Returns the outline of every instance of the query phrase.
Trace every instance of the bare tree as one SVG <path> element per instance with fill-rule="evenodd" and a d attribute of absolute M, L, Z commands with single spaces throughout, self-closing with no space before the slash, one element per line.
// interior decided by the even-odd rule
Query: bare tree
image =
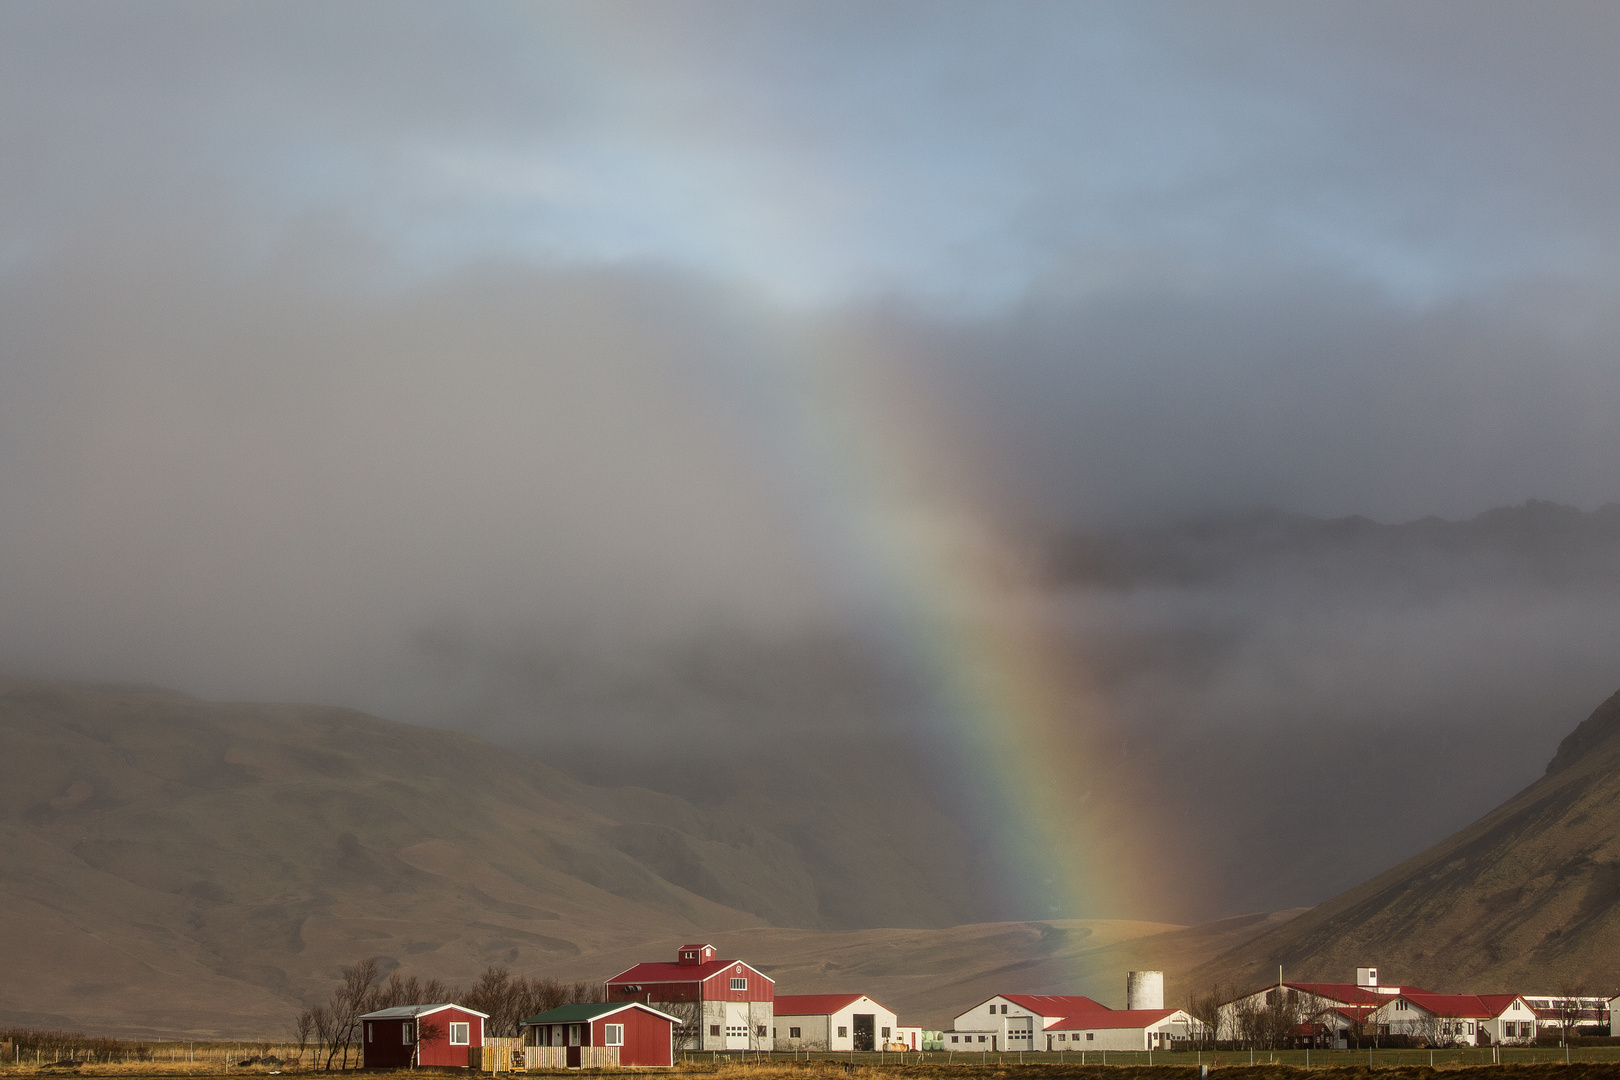
<path fill-rule="evenodd" d="M 458 991 L 447 986 L 436 977 L 422 982 L 416 975 L 404 976 L 397 969 L 389 974 L 387 980 L 374 988 L 371 1003 L 372 1010 L 411 1005 L 435 1004 L 453 1002 L 460 996 Z"/>
<path fill-rule="evenodd" d="M 530 999 L 528 981 L 522 977 L 514 978 L 505 966 L 491 966 L 484 971 L 464 997 L 463 1003 L 472 1009 L 488 1014 L 487 1029 L 489 1034 L 500 1037 L 511 1037 L 517 1034 L 519 1024 L 529 1014 L 524 1011 Z"/>
<path fill-rule="evenodd" d="M 315 1060 L 319 1062 L 324 1051 L 335 1042 L 333 1017 L 326 1005 L 317 1005 L 307 1012 L 315 1038 Z"/>
<path fill-rule="evenodd" d="M 677 1018 L 678 1022 L 673 1031 L 674 1047 L 677 1051 L 695 1049 L 698 1044 L 699 1026 L 701 1019 L 701 1005 L 698 1001 L 660 1002 L 655 1007 Z"/>
<path fill-rule="evenodd" d="M 1215 981 L 1205 993 L 1192 993 L 1187 1000 L 1186 1009 L 1189 1015 L 1204 1025 L 1202 1038 L 1194 1037 L 1194 1046 L 1217 1042 L 1223 1037 L 1222 1024 L 1230 1027 L 1229 1016 L 1230 1010 L 1223 1007 L 1236 995 L 1231 989 Z M 1233 1038 L 1229 1033 L 1225 1033 L 1227 1038 Z"/>
<path fill-rule="evenodd" d="M 314 1027 L 312 1014 L 310 1010 L 306 1010 L 299 1013 L 295 1019 L 294 1026 L 294 1033 L 298 1047 L 298 1059 L 301 1063 Z"/>
<path fill-rule="evenodd" d="M 1333 1004 L 1313 994 L 1278 985 L 1264 992 L 1246 995 L 1217 1010 L 1217 1031 L 1221 1034 L 1228 1034 L 1232 1041 L 1258 1049 L 1279 1049 L 1287 1046 L 1296 1039 L 1301 1028 L 1312 1029 L 1333 1011 Z M 1219 1032 L 1219 1026 L 1225 1026 L 1229 1031 Z"/>
<path fill-rule="evenodd" d="M 1454 1021 L 1425 1011 L 1414 1017 L 1407 1018 L 1402 1026 L 1403 1033 L 1432 1047 L 1444 1047 L 1452 1044 L 1451 1029 Z"/>
<path fill-rule="evenodd" d="M 347 1068 L 350 1052 L 358 1049 L 359 1016 L 370 1010 L 374 1003 L 374 989 L 380 972 L 376 958 L 361 961 L 343 969 L 344 978 L 342 984 L 334 990 L 328 1003 L 309 1011 L 309 1023 L 325 1053 L 324 1067 L 329 1072 L 337 1061 L 340 1068 Z"/>
<path fill-rule="evenodd" d="M 1560 985 L 1558 999 L 1554 1002 L 1558 1015 L 1561 1043 L 1567 1045 L 1574 1035 L 1585 1010 L 1585 999 L 1590 993 L 1585 983 L 1578 980 L 1566 979 Z"/>

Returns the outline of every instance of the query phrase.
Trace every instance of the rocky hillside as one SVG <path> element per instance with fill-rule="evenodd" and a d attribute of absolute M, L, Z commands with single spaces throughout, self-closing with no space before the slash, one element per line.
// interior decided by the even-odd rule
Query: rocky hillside
<path fill-rule="evenodd" d="M 1291 978 L 1343 981 L 1357 965 L 1376 964 L 1386 979 L 1457 992 L 1545 991 L 1576 983 L 1608 994 L 1620 989 L 1620 694 L 1615 694 L 1564 739 L 1542 778 L 1478 821 L 1410 860 L 1209 962 L 1192 975 L 1194 982 L 1261 982 L 1274 977 L 1279 963 Z M 1332 845 L 1339 833 L 1359 827 L 1354 803 L 1310 810 L 1321 825 L 1321 843 Z"/>

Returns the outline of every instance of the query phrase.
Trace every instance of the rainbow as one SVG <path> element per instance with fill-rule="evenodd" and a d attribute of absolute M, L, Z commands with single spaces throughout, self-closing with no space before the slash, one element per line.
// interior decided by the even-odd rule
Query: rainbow
<path fill-rule="evenodd" d="M 1133 817 L 1117 769 L 1101 768 L 1098 741 L 1108 732 L 1103 709 L 1043 609 L 1036 584 L 1018 564 L 1003 522 L 1011 517 L 993 495 L 998 486 L 974 475 L 977 459 L 958 421 L 943 423 L 944 407 L 924 401 L 925 380 L 906 377 L 913 359 L 879 332 L 834 328 L 756 300 L 740 300 L 728 313 L 737 345 L 729 374 L 748 399 L 743 426 L 752 432 L 751 456 L 765 461 L 773 483 L 798 490 L 797 530 L 835 582 L 855 581 L 862 600 L 878 596 L 884 622 L 896 628 L 931 695 L 933 720 L 979 783 L 969 795 L 981 820 L 993 823 L 994 864 L 1030 912 L 1050 918 L 1136 917 L 1152 829 Z M 632 80 L 659 59 L 681 58 L 682 38 L 646 23 L 644 10 L 585 3 L 547 10 L 548 32 L 560 31 L 589 66 Z M 719 278 L 734 281 L 761 241 L 759 222 L 720 221 L 705 235 Z M 778 235 L 806 237 L 812 222 L 795 220 L 790 210 L 769 220 Z M 631 93 L 615 101 L 653 131 L 666 121 L 634 112 L 642 97 Z M 679 165 L 648 163 L 644 167 L 676 171 L 661 179 L 679 187 Z"/>
<path fill-rule="evenodd" d="M 1032 916 L 1047 918 L 1137 917 L 1136 885 L 1150 856 L 1141 838 L 1151 833 L 1128 815 L 1115 770 L 1098 768 L 1101 709 L 1060 636 L 1051 630 L 1049 604 L 996 523 L 1010 516 L 996 509 L 992 483 L 973 479 L 975 463 L 959 420 L 942 422 L 943 408 L 927 401 L 924 380 L 905 375 L 915 361 L 876 335 L 764 321 L 756 311 L 748 317 L 755 359 L 768 358 L 750 374 L 756 394 L 768 384 L 771 456 L 810 489 L 815 519 L 808 529 L 832 554 L 841 576 L 863 582 L 866 596 L 879 596 L 883 622 L 900 628 L 906 651 L 930 690 L 931 721 L 963 761 L 977 788 L 967 794 L 978 821 L 993 822 L 990 865 Z"/>

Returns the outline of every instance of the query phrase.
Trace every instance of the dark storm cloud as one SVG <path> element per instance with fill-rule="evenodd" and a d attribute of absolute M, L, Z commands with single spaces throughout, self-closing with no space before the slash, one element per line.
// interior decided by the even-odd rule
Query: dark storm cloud
<path fill-rule="evenodd" d="M 1271 505 L 1330 515 L 1364 513 L 1393 522 L 1430 514 L 1468 516 L 1495 505 L 1542 497 L 1591 506 L 1616 496 L 1613 478 L 1620 463 L 1620 429 L 1607 421 L 1620 407 L 1616 323 L 1607 309 L 1571 311 L 1564 297 L 1542 282 L 1414 308 L 1356 282 L 1307 277 L 1186 290 L 1147 287 L 1109 295 L 1037 301 L 998 318 L 922 331 L 945 379 L 992 419 L 985 424 L 1030 504 L 1063 521 L 1099 524 Z"/>
<path fill-rule="evenodd" d="M 841 339 L 904 357 L 899 384 L 950 402 L 964 471 L 998 480 L 983 500 L 1028 538 L 1097 531 L 1108 558 L 1163 542 L 1147 526 L 1259 507 L 1396 521 L 1548 498 L 1590 509 L 1620 496 L 1620 370 L 1615 354 L 1619 36 L 1610 8 L 1489 5 L 708 5 L 667 8 L 595 4 L 534 6 L 9 4 L 0 19 L 0 658 L 30 672 L 172 683 L 207 695 L 318 698 L 530 741 L 538 730 L 675 731 L 722 751 L 738 733 L 914 723 L 926 710 L 873 631 L 849 567 L 827 553 L 839 514 L 776 439 L 789 413 L 774 382 L 807 340 Z M 1145 785 L 1188 872 L 1223 882 L 1165 907 L 1178 917 L 1312 899 L 1457 825 L 1530 776 L 1582 711 L 1616 683 L 1614 565 L 1539 549 L 1498 558 L 1413 539 L 1392 563 L 1363 537 L 1301 554 L 1236 528 L 1218 574 L 1047 582 L 1046 613 L 1110 704 L 1109 752 L 1152 763 Z M 1278 806 L 1372 790 L 1381 815 L 1329 851 Z"/>

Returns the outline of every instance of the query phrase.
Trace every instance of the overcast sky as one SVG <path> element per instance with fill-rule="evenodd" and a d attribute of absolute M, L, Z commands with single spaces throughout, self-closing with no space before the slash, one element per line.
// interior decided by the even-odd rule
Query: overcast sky
<path fill-rule="evenodd" d="M 794 642 L 867 617 L 874 576 L 840 474 L 934 462 L 907 482 L 942 485 L 1008 535 L 1118 528 L 1267 506 L 1316 515 L 1459 518 L 1537 497 L 1590 509 L 1620 498 L 1620 113 L 1620 12 L 1608 4 L 1369 3 L 416 4 L 10 3 L 0 7 L 0 657 L 15 671 L 162 682 L 211 696 L 311 698 L 461 724 L 490 691 L 476 655 L 592 654 L 610 682 L 644 643 L 718 634 Z M 785 439 L 810 385 L 903 408 L 908 420 L 868 430 L 861 452 L 840 459 L 836 424 Z M 1580 615 L 1581 634 L 1609 625 L 1605 609 Z M 1602 686 L 1606 651 L 1580 678 Z"/>

